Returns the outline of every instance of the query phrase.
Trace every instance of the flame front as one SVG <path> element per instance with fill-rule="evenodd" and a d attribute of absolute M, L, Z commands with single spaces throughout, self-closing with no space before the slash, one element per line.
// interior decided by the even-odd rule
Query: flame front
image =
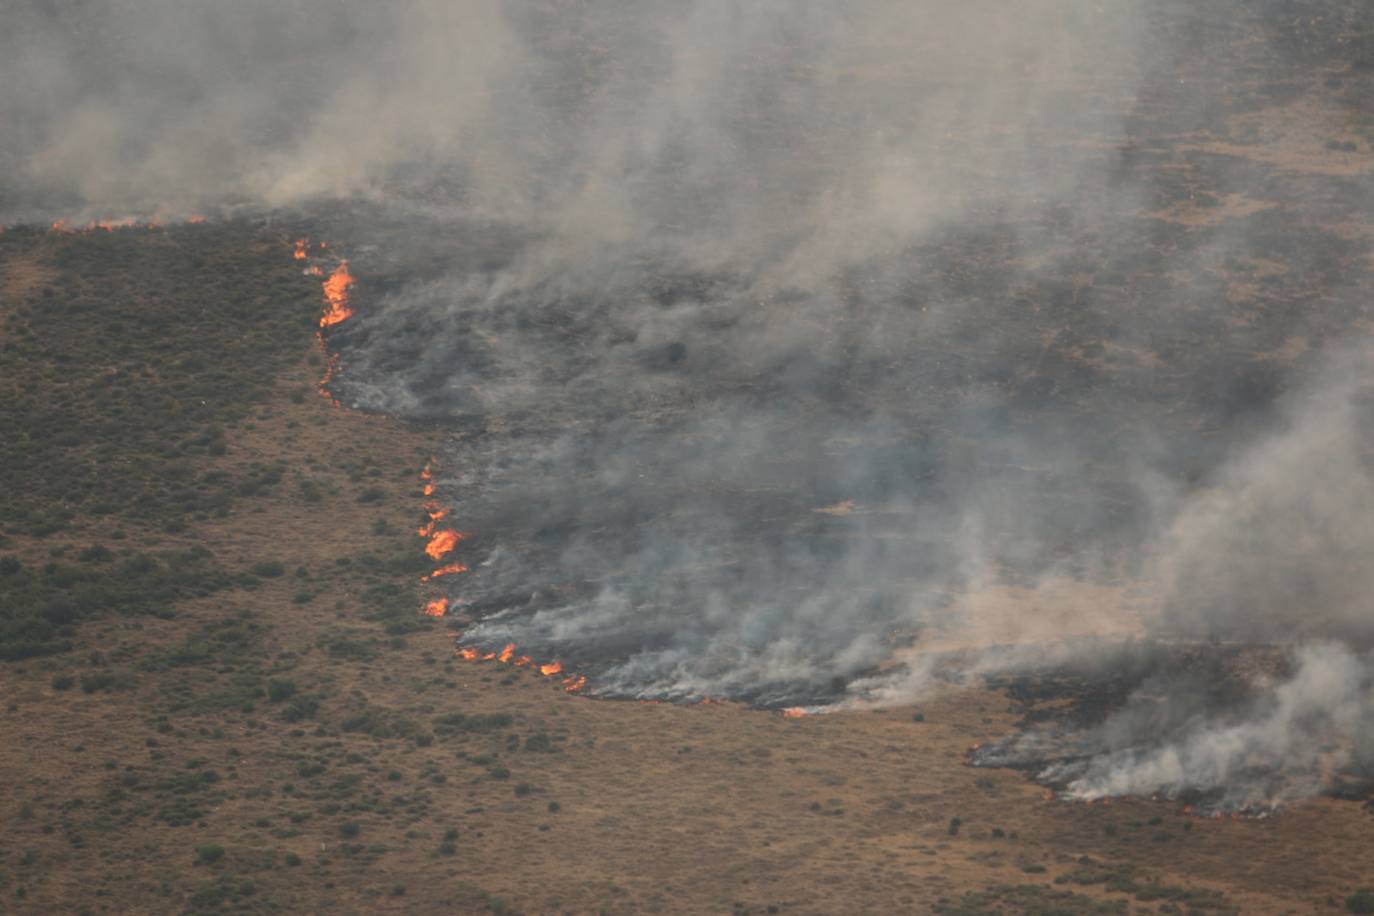
<path fill-rule="evenodd" d="M 305 260 L 307 256 L 308 239 L 304 238 L 299 238 L 294 243 L 293 258 L 296 260 Z"/>
<path fill-rule="evenodd" d="M 447 598 L 442 597 L 429 601 L 424 608 L 424 612 L 427 616 L 434 617 L 442 617 L 448 612 L 449 603 Z"/>
<path fill-rule="evenodd" d="M 539 666 L 540 673 L 545 676 L 552 676 L 561 673 L 562 667 L 560 662 L 557 661 Z"/>
<path fill-rule="evenodd" d="M 497 657 L 497 660 L 504 663 L 509 663 L 513 658 L 516 647 L 516 643 L 508 643 Z"/>
<path fill-rule="evenodd" d="M 468 571 L 468 567 L 460 563 L 452 563 L 437 568 L 427 575 L 421 578 L 421 582 L 427 582 L 433 579 L 455 574 L 463 573 Z"/>
<path fill-rule="evenodd" d="M 783 710 L 782 714 L 784 718 L 800 718 L 808 715 L 808 711 L 801 707 L 791 707 Z"/>
<path fill-rule="evenodd" d="M 454 549 L 459 541 L 463 539 L 464 535 L 452 529 L 441 529 L 434 532 L 425 548 L 425 552 L 433 559 L 437 561 Z"/>
<path fill-rule="evenodd" d="M 325 328 L 333 327 L 355 314 L 348 304 L 349 291 L 354 284 L 354 277 L 349 273 L 347 260 L 343 259 L 323 283 L 327 306 L 320 320 L 320 327 Z"/>

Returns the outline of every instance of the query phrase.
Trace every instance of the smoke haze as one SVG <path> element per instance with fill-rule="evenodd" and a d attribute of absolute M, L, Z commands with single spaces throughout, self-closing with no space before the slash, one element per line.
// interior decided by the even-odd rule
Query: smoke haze
<path fill-rule="evenodd" d="M 471 572 L 445 581 L 471 622 L 461 641 L 564 661 L 604 695 L 683 698 L 727 695 L 770 706 L 909 702 L 940 682 L 1100 660 L 1125 638 L 1294 647 L 1282 673 L 1241 677 L 1253 690 L 1198 710 L 1159 681 L 1075 738 L 1076 758 L 1044 776 L 1077 794 L 1232 789 L 1254 768 L 1264 771 L 1228 801 L 1282 800 L 1330 787 L 1313 736 L 1338 743 L 1352 766 L 1362 758 L 1374 491 L 1368 448 L 1369 143 L 1374 137 L 1374 18 L 1353 2 L 878 2 L 858 5 L 706 2 L 92 3 L 25 3 L 0 15 L 0 222 L 80 216 L 270 216 L 344 243 L 359 277 L 360 313 L 330 337 L 342 354 L 334 392 L 347 404 L 439 424 L 447 433 L 438 487 L 471 537 L 460 550 Z"/>

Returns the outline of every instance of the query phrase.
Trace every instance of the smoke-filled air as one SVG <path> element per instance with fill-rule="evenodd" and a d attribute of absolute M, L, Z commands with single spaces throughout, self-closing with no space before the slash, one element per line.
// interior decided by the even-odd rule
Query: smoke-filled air
<path fill-rule="evenodd" d="M 0 16 L 0 223 L 72 219 L 275 219 L 336 241 L 351 273 L 351 312 L 329 327 L 332 396 L 347 407 L 396 415 L 442 431 L 432 482 L 454 532 L 441 584 L 459 647 L 486 654 L 507 647 L 586 678 L 584 693 L 607 698 L 729 699 L 816 714 L 903 704 L 968 681 L 1088 698 L 1071 717 L 1036 722 L 973 755 L 975 764 L 1017 766 L 1075 798 L 1161 794 L 1230 810 L 1259 810 L 1373 779 L 1374 349 L 1370 345 L 1371 240 L 1356 217 L 1374 204 L 1369 174 L 1346 155 L 1374 138 L 1374 12 L 1363 2 L 1284 0 L 885 0 L 865 3 L 675 2 L 58 2 L 32 0 Z"/>

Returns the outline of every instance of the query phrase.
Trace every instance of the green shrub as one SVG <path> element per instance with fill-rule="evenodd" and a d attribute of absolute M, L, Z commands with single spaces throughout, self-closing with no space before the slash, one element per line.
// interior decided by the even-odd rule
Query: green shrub
<path fill-rule="evenodd" d="M 196 860 L 197 864 L 208 865 L 213 865 L 219 862 L 223 858 L 225 851 L 221 845 L 217 844 L 207 844 L 196 847 Z"/>
<path fill-rule="evenodd" d="M 251 568 L 251 573 L 260 578 L 276 578 L 285 574 L 286 570 L 284 564 L 279 561 L 272 560 L 270 561 L 261 561 L 254 564 Z"/>
<path fill-rule="evenodd" d="M 270 679 L 268 686 L 268 697 L 269 701 L 274 703 L 281 702 L 294 696 L 297 691 L 297 686 L 293 681 L 282 679 Z"/>

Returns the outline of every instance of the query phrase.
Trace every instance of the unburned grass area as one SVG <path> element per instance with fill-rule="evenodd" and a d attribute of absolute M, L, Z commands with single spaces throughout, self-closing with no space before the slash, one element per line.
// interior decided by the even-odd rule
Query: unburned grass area
<path fill-rule="evenodd" d="M 72 625 L 96 613 L 169 613 L 176 599 L 213 593 L 234 583 L 234 577 L 194 543 L 193 530 L 281 482 L 282 468 L 274 464 L 231 468 L 211 460 L 229 452 L 229 430 L 269 397 L 282 370 L 298 361 L 319 307 L 319 291 L 284 254 L 280 238 L 255 227 L 233 223 L 68 232 L 19 227 L 0 232 L 0 600 L 0 659 L 15 659 L 70 649 Z M 8 552 L 19 542 L 51 541 L 57 551 L 41 560 Z M 167 549 L 149 549 L 148 532 L 170 535 Z"/>

